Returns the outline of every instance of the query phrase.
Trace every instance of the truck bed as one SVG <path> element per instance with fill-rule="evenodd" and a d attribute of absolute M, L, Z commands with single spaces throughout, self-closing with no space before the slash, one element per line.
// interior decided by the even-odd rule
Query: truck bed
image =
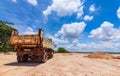
<path fill-rule="evenodd" d="M 53 48 L 52 42 L 50 40 L 43 38 L 43 40 L 44 41 L 40 42 L 40 39 L 38 35 L 18 35 L 16 36 L 12 36 L 10 39 L 10 40 L 9 44 L 13 46 L 18 45 L 20 45 L 24 47 L 35 47 L 39 45 L 40 45 L 41 42 L 43 46 L 44 47 L 49 48 Z"/>
<path fill-rule="evenodd" d="M 12 36 L 10 40 L 10 45 L 37 45 L 39 43 L 37 42 L 41 42 L 39 40 L 39 36 L 37 35 L 19 35 L 17 36 Z"/>

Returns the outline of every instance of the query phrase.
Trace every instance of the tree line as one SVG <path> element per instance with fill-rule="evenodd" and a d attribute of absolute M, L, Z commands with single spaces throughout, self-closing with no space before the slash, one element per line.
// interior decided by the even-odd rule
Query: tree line
<path fill-rule="evenodd" d="M 0 20 L 0 52 L 5 52 L 12 51 L 14 48 L 10 46 L 9 45 L 9 40 L 11 36 L 12 30 L 18 30 L 8 25 L 15 25 L 11 22 L 9 22 Z"/>

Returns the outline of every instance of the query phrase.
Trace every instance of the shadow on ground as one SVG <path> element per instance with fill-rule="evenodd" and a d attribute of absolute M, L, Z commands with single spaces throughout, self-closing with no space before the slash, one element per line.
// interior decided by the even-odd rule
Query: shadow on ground
<path fill-rule="evenodd" d="M 30 61 L 28 62 L 21 63 L 15 62 L 4 64 L 6 66 L 27 66 L 31 67 L 36 66 L 44 63 L 32 62 Z"/>

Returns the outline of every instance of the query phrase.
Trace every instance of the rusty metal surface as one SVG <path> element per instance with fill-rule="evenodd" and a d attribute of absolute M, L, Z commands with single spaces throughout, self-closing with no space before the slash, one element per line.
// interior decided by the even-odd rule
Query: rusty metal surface
<path fill-rule="evenodd" d="M 47 39 L 46 39 L 42 36 L 43 32 L 41 32 L 40 36 L 39 34 L 31 35 L 13 35 L 15 34 L 11 35 L 11 37 L 9 43 L 11 46 L 16 46 L 16 45 L 24 47 L 35 47 L 43 45 L 42 46 L 42 47 L 49 48 L 51 48 L 52 50 L 53 46 L 52 41 L 51 41 Z M 41 40 L 40 41 L 40 39 L 41 39 Z"/>
<path fill-rule="evenodd" d="M 15 36 L 11 37 L 10 41 L 10 45 L 37 45 L 39 41 L 39 36 L 37 35 L 17 35 L 19 36 Z"/>
<path fill-rule="evenodd" d="M 43 47 L 52 48 L 53 48 L 53 46 L 52 41 L 48 40 L 44 38 L 43 39 Z"/>

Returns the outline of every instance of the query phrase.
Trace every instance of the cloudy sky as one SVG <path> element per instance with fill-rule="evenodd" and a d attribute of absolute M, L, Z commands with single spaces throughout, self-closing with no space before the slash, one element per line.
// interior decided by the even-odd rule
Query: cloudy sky
<path fill-rule="evenodd" d="M 8 21 L 14 23 L 14 25 L 9 25 L 11 26 L 18 29 L 20 34 L 34 34 L 38 33 L 38 29 L 41 28 L 45 31 L 44 35 L 46 38 L 50 38 L 54 41 L 58 48 L 59 47 L 64 47 L 69 50 L 74 52 L 75 51 L 84 52 L 89 51 L 89 52 L 93 51 L 97 51 L 116 52 L 120 52 L 120 0 L 1 0 L 0 3 L 0 20 Z"/>

